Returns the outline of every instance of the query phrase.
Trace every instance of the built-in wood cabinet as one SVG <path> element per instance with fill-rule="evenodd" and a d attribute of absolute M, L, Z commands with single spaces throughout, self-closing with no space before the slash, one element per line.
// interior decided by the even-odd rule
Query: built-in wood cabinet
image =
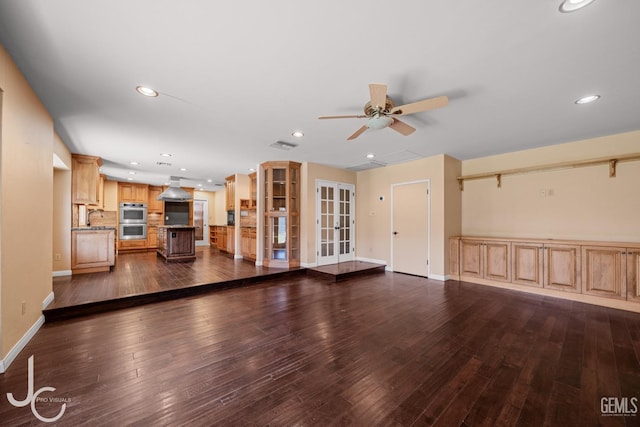
<path fill-rule="evenodd" d="M 71 235 L 72 240 L 71 261 L 72 274 L 77 274 L 107 271 L 115 264 L 115 229 L 102 229 L 98 230 L 90 229 L 83 229 L 79 230 L 72 230 Z"/>
<path fill-rule="evenodd" d="M 261 167 L 264 188 L 263 199 L 264 231 L 263 236 L 264 242 L 263 265 L 270 267 L 281 267 L 285 268 L 298 267 L 300 263 L 300 163 L 287 161 L 264 162 Z"/>
<path fill-rule="evenodd" d="M 100 173 L 100 169 L 102 162 L 99 157 L 74 154 L 72 156 L 72 204 L 97 205 L 105 203 L 100 198 L 100 186 L 101 180 Z"/>
<path fill-rule="evenodd" d="M 250 179 L 250 209 L 257 209 L 257 197 L 258 199 L 257 192 L 257 172 L 254 172 L 248 175 Z"/>
<path fill-rule="evenodd" d="M 148 200 L 147 207 L 149 213 L 163 213 L 164 209 L 164 203 L 162 200 L 158 200 L 157 197 L 163 192 L 163 188 L 160 186 L 148 186 Z"/>
<path fill-rule="evenodd" d="M 222 251 L 227 251 L 227 226 L 215 226 L 216 232 L 216 240 L 217 248 Z"/>
<path fill-rule="evenodd" d="M 626 258 L 627 296 L 627 300 L 631 301 L 640 302 L 640 247 L 635 249 L 627 249 Z"/>
<path fill-rule="evenodd" d="M 244 259 L 254 260 L 255 262 L 257 253 L 256 248 L 257 244 L 256 233 L 256 227 L 241 227 L 241 253 Z"/>
<path fill-rule="evenodd" d="M 157 226 L 148 226 L 147 229 L 147 249 L 153 249 L 157 248 Z"/>
<path fill-rule="evenodd" d="M 227 226 L 226 229 L 226 252 L 230 253 L 231 254 L 235 254 L 235 226 Z"/>
<path fill-rule="evenodd" d="M 640 243 L 627 243 L 537 239 L 510 239 L 471 237 L 455 237 L 450 239 L 449 264 L 451 277 L 461 280 L 487 284 L 509 283 L 509 287 L 516 289 L 539 288 L 530 292 L 543 293 L 547 290 L 556 296 L 562 294 L 554 291 L 562 291 L 570 299 L 591 297 L 598 297 L 593 301 L 616 300 L 632 302 L 640 302 Z M 505 261 L 510 265 L 510 269 L 506 268 Z M 581 296 L 572 298 L 572 294 Z"/>
<path fill-rule="evenodd" d="M 626 247 L 615 247 L 583 246 L 581 254 L 583 266 L 582 271 L 582 293 L 611 298 L 626 299 L 627 293 L 626 289 L 627 281 L 626 271 L 627 265 Z"/>
<path fill-rule="evenodd" d="M 510 281 L 510 255 L 511 247 L 509 242 L 466 240 L 460 240 L 460 247 L 461 252 L 460 261 L 461 274 L 468 276 L 492 280 L 503 281 Z"/>
<path fill-rule="evenodd" d="M 118 197 L 119 203 L 148 203 L 149 198 L 148 194 L 149 184 L 142 184 L 130 183 L 118 182 Z"/>
<path fill-rule="evenodd" d="M 570 292 L 581 292 L 581 257 L 580 246 L 576 245 L 548 243 L 544 245 L 544 259 L 543 263 L 544 269 L 544 287 L 546 288 Z"/>
<path fill-rule="evenodd" d="M 226 208 L 227 211 L 231 210 L 235 210 L 235 198 L 236 178 L 234 174 L 225 178 L 225 186 Z"/>

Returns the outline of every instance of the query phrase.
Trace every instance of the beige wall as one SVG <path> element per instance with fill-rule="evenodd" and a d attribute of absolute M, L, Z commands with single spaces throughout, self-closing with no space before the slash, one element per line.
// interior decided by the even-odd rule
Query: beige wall
<path fill-rule="evenodd" d="M 391 188 L 393 184 L 424 180 L 430 180 L 430 275 L 444 278 L 447 267 L 448 238 L 459 231 L 459 192 L 455 178 L 460 168 L 460 162 L 445 155 L 436 156 L 361 172 L 357 173 L 356 255 L 361 258 L 383 261 L 392 267 L 391 252 Z M 380 200 L 381 195 L 385 200 Z"/>
<path fill-rule="evenodd" d="M 58 168 L 53 170 L 53 231 L 52 236 L 53 242 L 52 271 L 63 273 L 69 272 L 71 268 L 71 196 L 71 154 L 58 135 L 54 133 L 54 142 L 53 149 L 55 154 L 64 164 L 66 168 Z"/>
<path fill-rule="evenodd" d="M 314 163 L 304 162 L 301 166 L 301 237 L 301 261 L 302 265 L 313 265 L 317 262 L 316 249 L 316 180 L 322 180 L 355 185 L 357 181 L 357 175 L 355 172 L 338 169 Z M 358 226 L 356 223 L 356 231 Z"/>
<path fill-rule="evenodd" d="M 617 167 L 617 177 L 609 178 L 608 165 L 603 165 L 515 175 L 503 176 L 501 188 L 497 188 L 495 179 L 465 181 L 462 196 L 462 233 L 466 235 L 487 236 L 527 237 L 622 241 L 640 241 L 640 222 L 637 217 L 640 210 L 640 161 L 619 163 Z M 462 165 L 463 175 L 504 170 L 515 168 L 635 153 L 640 153 L 640 131 L 628 133 L 465 161 Z"/>
<path fill-rule="evenodd" d="M 0 319 L 1 341 L 0 355 L 4 358 L 25 334 L 42 316 L 42 303 L 52 290 L 53 171 L 53 151 L 54 135 L 52 119 L 22 76 L 4 49 L 0 46 L 0 88 L 3 92 L 2 109 L 0 172 Z M 22 315 L 23 301 L 27 311 Z"/>

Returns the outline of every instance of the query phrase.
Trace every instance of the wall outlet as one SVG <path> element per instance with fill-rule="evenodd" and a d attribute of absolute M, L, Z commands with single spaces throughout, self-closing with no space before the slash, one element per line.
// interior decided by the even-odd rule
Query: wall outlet
<path fill-rule="evenodd" d="M 60 261 L 61 259 L 61 254 L 57 253 L 54 256 L 54 260 L 56 261 Z"/>
<path fill-rule="evenodd" d="M 21 311 L 22 315 L 25 315 L 26 313 L 26 302 L 24 301 L 22 301 L 21 306 Z"/>

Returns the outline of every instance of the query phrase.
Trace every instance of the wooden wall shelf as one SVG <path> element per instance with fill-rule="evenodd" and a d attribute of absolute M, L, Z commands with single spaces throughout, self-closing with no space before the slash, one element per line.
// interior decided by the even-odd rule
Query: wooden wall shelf
<path fill-rule="evenodd" d="M 634 161 L 640 160 L 640 153 L 626 155 L 605 157 L 585 160 L 556 163 L 552 164 L 535 166 L 518 168 L 499 171 L 460 176 L 457 178 L 461 192 L 464 190 L 464 181 L 491 178 L 495 178 L 497 182 L 497 187 L 500 188 L 502 184 L 502 177 L 506 175 L 510 175 L 530 173 L 566 169 L 591 166 L 605 164 L 609 164 L 609 177 L 616 177 L 616 165 L 621 162 Z"/>

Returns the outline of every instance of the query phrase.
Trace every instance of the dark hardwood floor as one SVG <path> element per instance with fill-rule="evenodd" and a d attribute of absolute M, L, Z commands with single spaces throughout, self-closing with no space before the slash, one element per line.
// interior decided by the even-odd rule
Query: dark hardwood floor
<path fill-rule="evenodd" d="M 543 426 L 640 425 L 638 415 L 608 416 L 602 413 L 601 398 L 640 398 L 640 314 L 466 283 L 433 281 L 408 275 L 388 273 L 332 283 L 310 276 L 295 277 L 58 322 L 45 324 L 0 379 L 0 425 L 39 425 L 29 406 L 17 408 L 7 403 L 6 392 L 22 400 L 27 393 L 27 359 L 34 354 L 34 391 L 46 386 L 57 388 L 40 396 L 63 398 L 68 406 L 58 425 L 285 426 L 388 426 Z M 42 416 L 51 417 L 58 413 L 61 403 L 40 401 L 35 405 Z"/>

